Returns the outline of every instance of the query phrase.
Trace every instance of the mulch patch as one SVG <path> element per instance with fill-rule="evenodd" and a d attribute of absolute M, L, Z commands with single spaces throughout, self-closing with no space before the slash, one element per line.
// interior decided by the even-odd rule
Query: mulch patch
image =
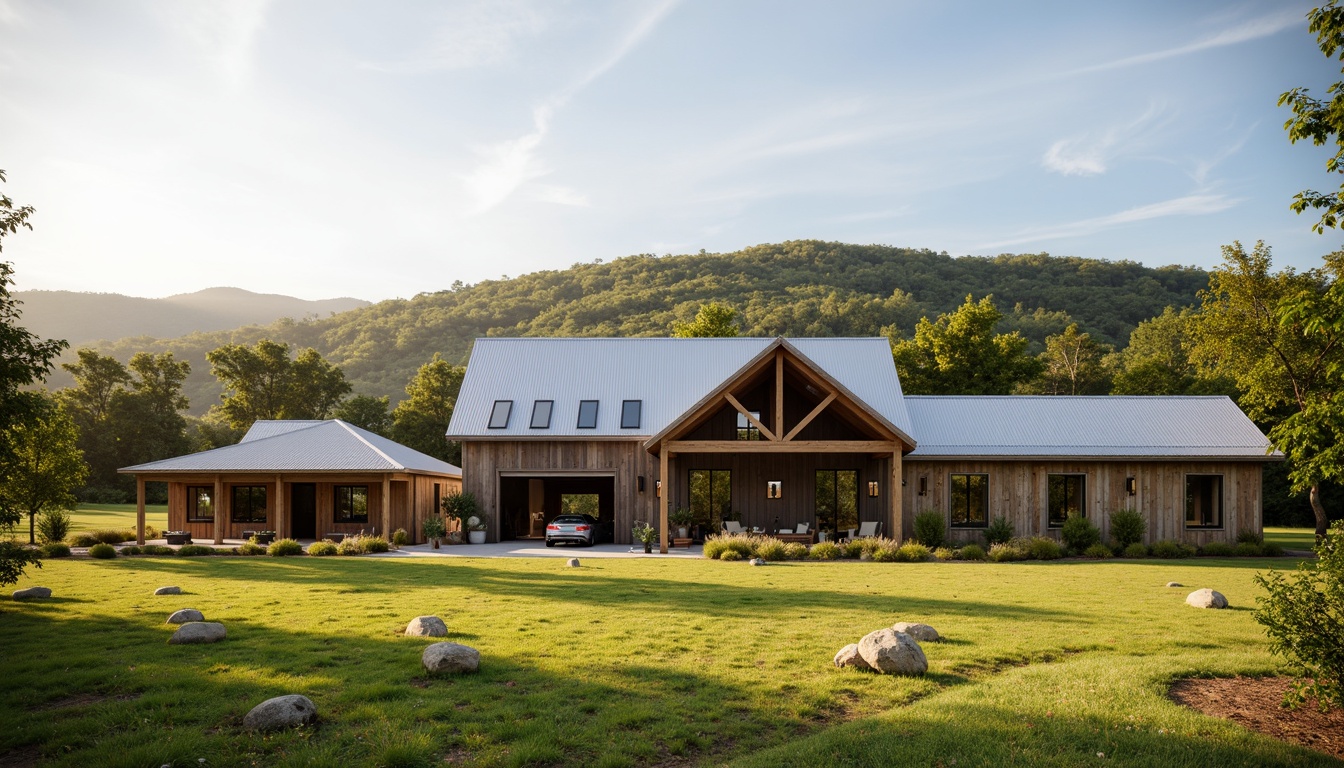
<path fill-rule="evenodd" d="M 1287 677 L 1192 679 L 1178 681 L 1171 688 L 1169 694 L 1174 701 L 1208 715 L 1232 720 L 1247 728 L 1283 741 L 1294 743 L 1344 759 L 1344 709 L 1335 708 L 1327 713 L 1319 712 L 1315 699 L 1309 699 L 1294 709 L 1286 709 L 1281 706 L 1285 692 L 1292 687 L 1293 679 Z"/>

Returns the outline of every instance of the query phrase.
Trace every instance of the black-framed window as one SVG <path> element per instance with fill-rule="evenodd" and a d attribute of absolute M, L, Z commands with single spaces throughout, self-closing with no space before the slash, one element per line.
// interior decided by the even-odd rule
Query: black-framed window
<path fill-rule="evenodd" d="M 620 427 L 623 429 L 639 429 L 641 424 L 642 404 L 642 400 L 623 400 L 622 405 Z"/>
<path fill-rule="evenodd" d="M 859 527 L 858 501 L 859 497 L 858 474 L 856 470 L 816 470 L 815 475 L 815 507 L 818 526 L 835 531 L 843 531 Z"/>
<path fill-rule="evenodd" d="M 954 473 L 949 476 L 950 498 L 950 525 L 954 527 L 988 527 L 988 502 L 989 478 L 987 474 L 960 474 Z"/>
<path fill-rule="evenodd" d="M 367 484 L 360 486 L 334 486 L 334 522 L 341 523 L 368 523 L 368 502 L 369 492 Z"/>
<path fill-rule="evenodd" d="M 1070 516 L 1086 516 L 1086 476 L 1075 474 L 1050 474 L 1047 479 L 1048 487 L 1047 491 L 1048 523 L 1050 528 L 1062 527 Z"/>
<path fill-rule="evenodd" d="M 507 428 L 509 423 L 513 401 L 509 400 L 496 400 L 493 405 L 488 425 L 489 429 L 503 429 Z"/>
<path fill-rule="evenodd" d="M 553 400 L 535 400 L 530 423 L 530 429 L 549 429 L 553 405 Z"/>
<path fill-rule="evenodd" d="M 187 486 L 186 491 L 186 519 L 190 522 L 214 522 L 215 507 L 213 498 L 214 488 L 206 486 Z"/>
<path fill-rule="evenodd" d="M 577 429 L 595 429 L 597 424 L 599 400 L 580 400 L 577 424 Z"/>
<path fill-rule="evenodd" d="M 738 411 L 737 416 L 737 430 L 736 435 L 738 440 L 762 440 L 760 431 L 754 423 L 744 414 Z M 760 420 L 760 411 L 751 411 L 751 416 L 758 421 Z"/>
<path fill-rule="evenodd" d="M 267 523 L 267 486 L 233 486 L 232 494 L 231 521 L 235 523 Z"/>
<path fill-rule="evenodd" d="M 689 471 L 689 484 L 692 516 L 695 524 L 703 525 L 714 532 L 718 531 L 724 518 L 731 513 L 731 470 L 716 470 L 694 469 Z"/>
<path fill-rule="evenodd" d="M 1217 529 L 1223 527 L 1223 475 L 1186 475 L 1186 528 L 1210 528 Z"/>

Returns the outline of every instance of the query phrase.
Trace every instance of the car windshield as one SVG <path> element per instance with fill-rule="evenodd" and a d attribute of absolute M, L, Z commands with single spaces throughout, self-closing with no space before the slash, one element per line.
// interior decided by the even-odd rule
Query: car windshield
<path fill-rule="evenodd" d="M 587 521 L 583 516 L 573 515 L 568 515 L 555 518 L 552 522 L 559 524 L 573 524 L 586 523 Z"/>

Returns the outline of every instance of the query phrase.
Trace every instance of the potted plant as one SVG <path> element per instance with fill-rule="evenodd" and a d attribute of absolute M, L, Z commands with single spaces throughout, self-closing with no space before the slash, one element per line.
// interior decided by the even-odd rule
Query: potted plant
<path fill-rule="evenodd" d="M 693 516 L 690 510 L 684 507 L 680 507 L 669 515 L 669 520 L 672 525 L 676 527 L 677 537 L 682 538 L 687 538 L 689 525 L 693 522 Z"/>
<path fill-rule="evenodd" d="M 425 538 L 431 542 L 434 549 L 440 549 L 440 539 L 444 537 L 446 533 L 446 526 L 443 518 L 437 515 L 431 515 L 424 520 L 422 524 L 422 530 Z"/>
<path fill-rule="evenodd" d="M 468 540 L 470 544 L 481 544 L 485 543 L 486 533 L 488 526 L 488 517 L 483 513 L 466 518 L 465 522 L 468 533 Z"/>
<path fill-rule="evenodd" d="M 472 543 L 484 543 L 485 526 L 482 521 L 483 517 L 476 497 L 471 492 L 455 491 L 442 498 L 441 506 L 446 517 L 457 521 L 457 531 L 468 532 L 468 536 Z M 479 526 L 479 537 L 471 533 L 474 526 Z M 474 519 L 476 523 L 470 523 Z"/>
<path fill-rule="evenodd" d="M 658 530 L 644 521 L 638 521 L 634 524 L 633 533 L 635 540 L 643 544 L 645 553 L 652 553 L 652 544 L 658 539 Z"/>

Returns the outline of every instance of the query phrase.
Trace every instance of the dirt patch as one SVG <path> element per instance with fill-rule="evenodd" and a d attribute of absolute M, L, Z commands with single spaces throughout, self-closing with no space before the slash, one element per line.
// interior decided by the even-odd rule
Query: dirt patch
<path fill-rule="evenodd" d="M 40 749 L 35 744 L 0 753 L 0 767 L 7 768 L 28 768 L 39 765 L 41 755 Z"/>
<path fill-rule="evenodd" d="M 1170 696 L 1176 702 L 1208 715 L 1232 720 L 1247 728 L 1283 741 L 1294 743 L 1344 759 L 1344 709 L 1336 708 L 1325 714 L 1318 711 L 1315 699 L 1309 699 L 1296 709 L 1286 709 L 1281 706 L 1284 694 L 1293 685 L 1293 679 L 1285 677 L 1257 678 L 1192 679 L 1179 681 L 1170 688 Z"/>

